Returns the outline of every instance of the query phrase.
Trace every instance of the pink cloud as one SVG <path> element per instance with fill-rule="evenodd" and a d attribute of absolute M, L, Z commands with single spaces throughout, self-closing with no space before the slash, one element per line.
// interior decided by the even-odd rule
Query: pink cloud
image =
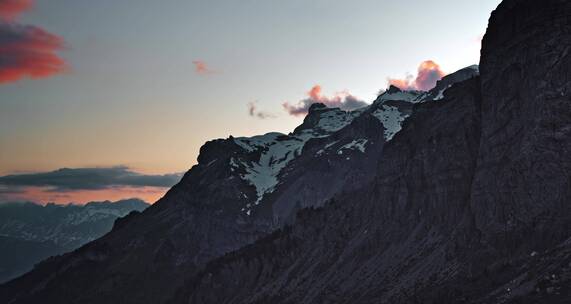
<path fill-rule="evenodd" d="M 58 54 L 64 47 L 64 42 L 62 38 L 39 27 L 31 25 L 23 25 L 15 22 L 16 18 L 23 12 L 31 8 L 33 4 L 33 0 L 0 0 L 0 84 L 18 81 L 24 78 L 30 78 L 34 79 L 50 77 L 50 76 L 64 72 L 66 69 L 66 63 Z"/>
<path fill-rule="evenodd" d="M 196 60 L 192 62 L 194 64 L 195 68 L 195 72 L 200 75 L 204 75 L 209 74 L 214 72 L 214 71 L 210 69 L 208 65 L 203 61 L 199 60 Z"/>
<path fill-rule="evenodd" d="M 397 87 L 404 90 L 416 90 L 427 91 L 435 87 L 438 80 L 442 79 L 446 74 L 446 73 L 442 71 L 439 65 L 433 61 L 428 60 L 421 63 L 418 69 L 418 73 L 416 78 L 410 75 L 403 79 L 395 79 L 389 78 L 388 83 Z"/>
<path fill-rule="evenodd" d="M 344 92 L 338 93 L 331 97 L 326 96 L 322 94 L 322 89 L 320 85 L 315 85 L 307 92 L 308 98 L 303 99 L 294 104 L 285 101 L 282 105 L 285 111 L 294 116 L 301 116 L 306 115 L 311 105 L 315 103 L 321 103 L 331 108 L 339 108 L 343 110 L 351 111 L 363 107 L 368 104 L 360 100 L 348 92 Z"/>
<path fill-rule="evenodd" d="M 64 48 L 64 42 L 62 38 L 56 35 L 50 33 L 41 28 L 30 25 L 23 25 L 12 23 L 0 23 L 0 59 L 0 83 L 14 82 L 27 77 L 33 79 L 50 77 L 50 76 L 64 72 L 66 69 L 66 64 L 62 58 L 56 53 Z"/>
<path fill-rule="evenodd" d="M 32 0 L 0 0 L 0 19 L 4 19 L 6 21 L 12 21 L 16 18 L 23 12 L 30 9 L 33 4 Z"/>

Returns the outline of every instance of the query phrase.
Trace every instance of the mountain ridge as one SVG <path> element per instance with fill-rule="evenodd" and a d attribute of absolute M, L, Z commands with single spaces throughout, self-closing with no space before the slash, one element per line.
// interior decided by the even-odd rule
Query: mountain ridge
<path fill-rule="evenodd" d="M 70 251 L 103 235 L 111 230 L 115 220 L 130 213 L 142 211 L 150 205 L 139 199 L 130 199 L 114 202 L 91 202 L 84 205 L 62 205 L 51 203 L 45 205 L 29 202 L 0 203 L 0 281 L 6 281 L 32 269 L 33 265 L 48 257 Z"/>
<path fill-rule="evenodd" d="M 128 265 L 129 252 L 142 251 L 151 252 L 137 268 L 107 270 L 118 273 L 121 281 L 129 282 L 136 281 L 141 285 L 154 285 L 171 292 L 181 284 L 185 274 L 197 272 L 210 260 L 254 242 L 258 238 L 295 221 L 295 213 L 302 208 L 322 206 L 326 201 L 340 192 L 351 191 L 374 177 L 376 164 L 386 142 L 397 136 L 401 126 L 412 112 L 414 106 L 443 93 L 447 88 L 436 87 L 433 94 L 426 94 L 425 100 L 419 100 L 420 92 L 408 92 L 392 87 L 369 106 L 353 112 L 347 112 L 339 109 L 314 106 L 301 125 L 288 135 L 273 133 L 250 138 L 232 137 L 210 141 L 201 147 L 198 162 L 164 197 L 140 215 L 131 215 L 118 221 L 110 234 L 61 258 L 48 260 L 38 266 L 50 268 L 72 255 L 83 256 L 80 260 L 87 264 L 94 263 L 93 256 L 107 257 L 94 260 L 101 264 L 98 271 L 104 279 L 105 268 L 118 264 Z M 256 186 L 247 178 L 250 173 L 273 167 L 276 163 L 281 169 L 272 172 L 276 188 L 271 191 L 258 192 Z M 143 294 L 120 300 L 125 302 L 150 301 L 157 302 L 166 301 L 169 296 Z M 169 262 L 163 269 L 147 268 L 161 256 Z M 95 301 L 100 295 L 77 290 L 85 295 L 76 295 L 84 301 Z M 109 243 L 123 243 L 119 248 L 110 247 Z M 155 237 L 162 234 L 169 237 L 164 239 Z M 271 149 L 277 147 L 277 154 Z M 160 281 L 169 282 L 168 286 Z M 471 74 L 464 78 L 476 76 Z"/>

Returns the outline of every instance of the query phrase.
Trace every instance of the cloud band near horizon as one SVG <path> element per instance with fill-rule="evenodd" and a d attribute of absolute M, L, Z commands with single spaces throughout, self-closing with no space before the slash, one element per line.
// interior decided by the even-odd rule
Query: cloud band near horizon
<path fill-rule="evenodd" d="M 15 187 L 14 192 L 17 188 L 24 187 L 48 187 L 53 191 L 97 190 L 105 189 L 113 187 L 170 187 L 177 183 L 183 175 L 179 173 L 160 175 L 148 175 L 137 173 L 124 166 L 101 168 L 64 168 L 49 172 L 0 176 L 0 185 L 7 187 Z"/>

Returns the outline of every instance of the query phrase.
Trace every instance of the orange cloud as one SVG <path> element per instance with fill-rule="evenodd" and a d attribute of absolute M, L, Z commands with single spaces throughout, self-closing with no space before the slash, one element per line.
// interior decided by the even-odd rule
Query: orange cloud
<path fill-rule="evenodd" d="M 316 85 L 308 92 L 308 96 L 313 99 L 315 100 L 319 100 L 323 98 L 322 95 L 322 89 L 320 85 Z"/>
<path fill-rule="evenodd" d="M 404 79 L 393 79 L 389 78 L 388 81 L 389 85 L 393 85 L 400 88 L 404 90 L 416 90 L 427 91 L 435 87 L 437 81 L 443 78 L 447 74 L 442 71 L 439 65 L 433 61 L 428 60 L 421 63 L 418 69 L 418 73 L 415 79 L 411 74 Z"/>
<path fill-rule="evenodd" d="M 213 72 L 204 61 L 198 60 L 196 60 L 192 62 L 195 66 L 195 71 L 197 74 L 204 75 L 208 74 L 213 73 Z"/>
<path fill-rule="evenodd" d="M 308 97 L 299 101 L 295 104 L 291 104 L 285 101 L 282 105 L 285 111 L 294 116 L 301 116 L 306 115 L 311 105 L 315 103 L 321 103 L 331 108 L 339 108 L 343 110 L 350 111 L 363 107 L 368 104 L 360 100 L 348 92 L 340 92 L 331 97 L 328 97 L 322 94 L 322 89 L 320 85 L 314 85 L 307 93 Z"/>
<path fill-rule="evenodd" d="M 0 0 L 0 19 L 3 19 L 7 21 L 12 21 L 16 18 L 23 12 L 30 9 L 33 5 L 32 0 Z"/>
<path fill-rule="evenodd" d="M 63 59 L 56 53 L 64 48 L 64 42 L 62 38 L 56 35 L 50 33 L 38 27 L 30 25 L 22 25 L 10 23 L 2 23 L 0 26 L 0 59 L 0 83 L 5 83 L 17 81 L 26 77 L 35 79 L 48 77 L 66 71 L 66 65 Z"/>

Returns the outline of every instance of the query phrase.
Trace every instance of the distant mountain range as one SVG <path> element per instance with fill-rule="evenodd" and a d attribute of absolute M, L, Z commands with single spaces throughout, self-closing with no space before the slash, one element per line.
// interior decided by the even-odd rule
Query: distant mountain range
<path fill-rule="evenodd" d="M 59 205 L 51 203 L 44 206 L 33 203 L 8 203 L 0 204 L 0 283 L 24 273 L 32 269 L 33 265 L 48 257 L 74 250 L 82 245 L 98 238 L 110 231 L 115 220 L 128 214 L 133 211 L 141 212 L 150 205 L 141 200 L 135 199 L 128 199 L 115 202 L 92 202 L 85 205 Z"/>
<path fill-rule="evenodd" d="M 430 92 L 404 91 L 391 86 L 368 107 L 349 112 L 314 103 L 303 123 L 290 134 L 271 133 L 252 137 L 231 137 L 207 142 L 200 150 L 198 161 L 164 197 L 141 213 L 135 213 L 116 221 L 111 232 L 72 252 L 43 261 L 30 272 L 0 286 L 0 302 L 16 304 L 40 303 L 123 304 L 157 303 L 308 304 L 320 303 L 395 304 L 491 304 L 571 303 L 571 30 L 571 2 L 567 0 L 504 0 L 492 14 L 482 45 L 481 62 L 445 77 Z"/>

